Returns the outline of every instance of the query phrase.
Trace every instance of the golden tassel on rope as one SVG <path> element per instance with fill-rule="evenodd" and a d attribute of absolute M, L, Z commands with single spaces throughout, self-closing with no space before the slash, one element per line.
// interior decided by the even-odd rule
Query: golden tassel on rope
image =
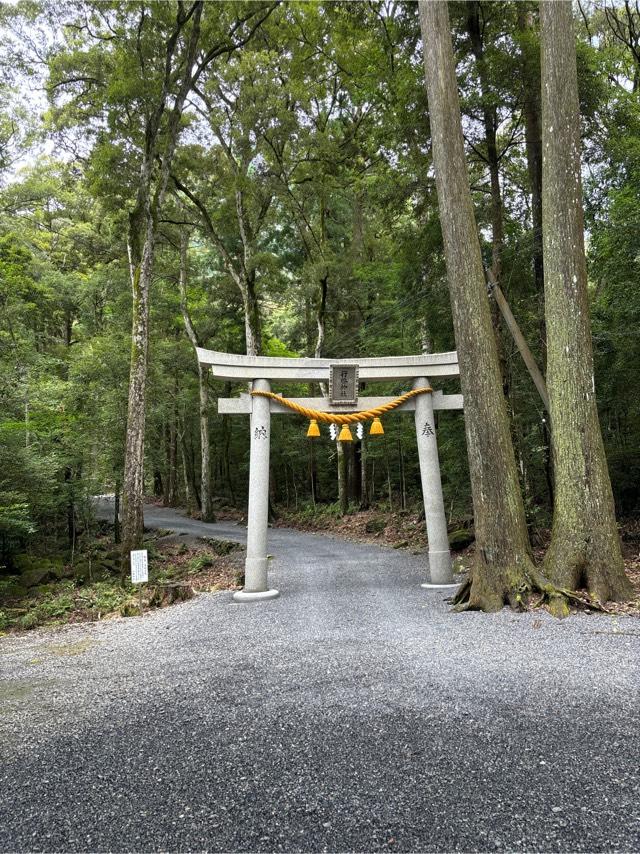
<path fill-rule="evenodd" d="M 348 424 L 344 423 L 342 427 L 339 435 L 338 436 L 338 441 L 342 442 L 349 441 L 354 441 L 350 430 Z"/>
<path fill-rule="evenodd" d="M 374 436 L 379 435 L 384 435 L 384 430 L 381 421 L 379 417 L 374 417 L 370 430 L 370 435 Z"/>
<path fill-rule="evenodd" d="M 310 419 L 308 430 L 306 435 L 310 438 L 316 438 L 321 436 L 318 424 L 316 419 Z"/>

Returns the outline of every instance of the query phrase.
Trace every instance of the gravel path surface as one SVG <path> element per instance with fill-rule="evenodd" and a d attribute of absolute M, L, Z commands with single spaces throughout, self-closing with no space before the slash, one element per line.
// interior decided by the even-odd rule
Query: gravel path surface
<path fill-rule="evenodd" d="M 0 848 L 4 851 L 452 851 L 640 851 L 640 665 L 640 621 L 585 614 L 562 621 L 532 614 L 451 614 L 442 591 L 421 590 L 424 558 L 390 549 L 279 529 L 271 530 L 272 581 L 281 591 L 281 599 L 253 604 L 235 604 L 228 593 L 202 595 L 188 602 L 149 615 L 0 639 Z M 244 529 L 232 524 L 206 525 L 149 507 L 146 523 L 243 541 Z"/>

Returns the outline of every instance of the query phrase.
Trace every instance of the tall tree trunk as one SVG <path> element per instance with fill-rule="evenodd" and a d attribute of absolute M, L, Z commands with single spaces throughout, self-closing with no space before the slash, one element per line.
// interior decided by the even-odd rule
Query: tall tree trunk
<path fill-rule="evenodd" d="M 152 273 L 155 238 L 155 218 L 150 210 L 147 216 L 144 244 L 140 263 L 134 266 L 132 278 L 132 328 L 128 407 L 123 484 L 122 539 L 123 557 L 131 550 L 142 547 L 143 531 L 144 469 L 144 440 L 146 413 L 146 384 L 149 332 L 149 293 Z"/>
<path fill-rule="evenodd" d="M 633 591 L 625 574 L 615 516 L 614 505 L 596 404 L 585 255 L 580 156 L 580 127 L 575 40 L 571 2 L 567 0 L 545 0 L 541 4 L 542 73 L 543 213 L 545 300 L 547 331 L 547 381 L 549 390 L 555 486 L 552 537 L 545 564 L 548 575 L 559 586 L 572 589 L 584 586 L 601 601 L 630 599 Z"/>
<path fill-rule="evenodd" d="M 132 334 L 127 423 L 123 485 L 123 519 L 122 554 L 124 563 L 130 550 L 141 547 L 143 538 L 144 464 L 144 443 L 146 412 L 146 385 L 149 335 L 149 305 L 158 214 L 163 203 L 180 128 L 180 121 L 187 96 L 194 82 L 194 68 L 199 40 L 203 1 L 198 0 L 189 11 L 179 3 L 175 27 L 166 44 L 165 76 L 158 100 L 146 121 L 143 153 L 135 206 L 129 217 L 129 252 L 133 300 L 132 309 Z M 181 61 L 182 74 L 169 116 L 165 134 L 161 134 L 161 125 L 175 80 L 174 62 L 181 35 L 190 18 L 191 29 Z"/>
<path fill-rule="evenodd" d="M 209 522 L 214 520 L 211 498 L 211 476 L 210 453 L 208 374 L 206 370 L 197 359 L 199 394 L 199 411 L 201 458 L 201 517 L 203 521 Z M 180 271 L 179 278 L 181 307 L 185 329 L 188 337 L 194 349 L 200 346 L 191 318 L 188 308 L 187 294 L 188 252 L 189 234 L 184 228 L 181 233 L 180 254 Z"/>
<path fill-rule="evenodd" d="M 544 283 L 542 217 L 542 147 L 541 124 L 540 69 L 540 47 L 535 28 L 534 13 L 523 4 L 519 4 L 517 18 L 520 46 L 520 58 L 526 155 L 531 197 L 532 247 L 532 257 L 535 291 L 539 304 L 539 331 L 542 373 L 546 372 L 546 326 L 544 316 Z M 553 478 L 550 430 L 544 416 L 541 423 L 542 432 L 545 476 L 549 498 L 549 505 L 553 505 Z"/>
<path fill-rule="evenodd" d="M 476 553 L 470 580 L 456 595 L 457 602 L 471 608 L 498 610 L 507 602 L 515 606 L 519 604 L 522 590 L 531 584 L 535 571 L 531 558 L 524 511 L 501 379 L 496 342 L 493 332 L 479 242 L 468 179 L 447 3 L 420 0 L 419 7 L 436 179 L 455 334 L 465 403 L 465 423 L 475 517 Z"/>

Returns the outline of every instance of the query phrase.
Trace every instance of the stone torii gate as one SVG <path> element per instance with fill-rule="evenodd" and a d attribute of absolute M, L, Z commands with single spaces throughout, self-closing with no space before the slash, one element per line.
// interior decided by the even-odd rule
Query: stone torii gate
<path fill-rule="evenodd" d="M 200 365 L 209 368 L 217 379 L 248 381 L 253 392 L 271 392 L 271 380 L 320 383 L 329 388 L 329 396 L 318 398 L 288 398 L 294 403 L 328 413 L 343 414 L 375 409 L 393 401 L 388 397 L 358 397 L 358 382 L 411 381 L 413 389 L 428 387 L 431 379 L 459 377 L 457 352 L 392 357 L 340 360 L 309 358 L 280 358 L 231 354 L 196 348 Z M 219 398 L 218 413 L 250 415 L 250 466 L 247 541 L 244 589 L 234 594 L 236 602 L 276 598 L 280 592 L 268 586 L 267 530 L 268 524 L 270 434 L 270 414 L 291 414 L 291 409 L 274 399 L 243 393 L 237 398 Z M 453 580 L 445 511 L 443 499 L 434 415 L 434 410 L 463 410 L 462 394 L 447 395 L 435 388 L 432 393 L 422 393 L 398 406 L 398 410 L 414 412 L 429 549 L 430 580 L 423 587 L 449 587 Z"/>

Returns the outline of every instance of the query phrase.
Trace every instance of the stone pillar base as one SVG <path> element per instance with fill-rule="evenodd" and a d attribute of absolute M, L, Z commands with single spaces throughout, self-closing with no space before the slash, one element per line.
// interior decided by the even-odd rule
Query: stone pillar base
<path fill-rule="evenodd" d="M 455 582 L 449 583 L 430 583 L 426 582 L 421 584 L 421 588 L 428 589 L 455 589 L 459 587 L 459 583 Z"/>
<path fill-rule="evenodd" d="M 273 599 L 277 598 L 280 592 L 276 589 L 269 590 L 252 592 L 243 590 L 235 592 L 233 596 L 234 601 L 241 602 L 248 602 Z"/>
<path fill-rule="evenodd" d="M 268 589 L 268 557 L 246 557 L 245 562 L 245 580 L 244 589 L 248 592 L 260 592 Z"/>
<path fill-rule="evenodd" d="M 428 556 L 430 579 L 430 585 L 449 585 L 453 584 L 452 562 L 449 550 L 445 551 L 429 551 Z"/>

